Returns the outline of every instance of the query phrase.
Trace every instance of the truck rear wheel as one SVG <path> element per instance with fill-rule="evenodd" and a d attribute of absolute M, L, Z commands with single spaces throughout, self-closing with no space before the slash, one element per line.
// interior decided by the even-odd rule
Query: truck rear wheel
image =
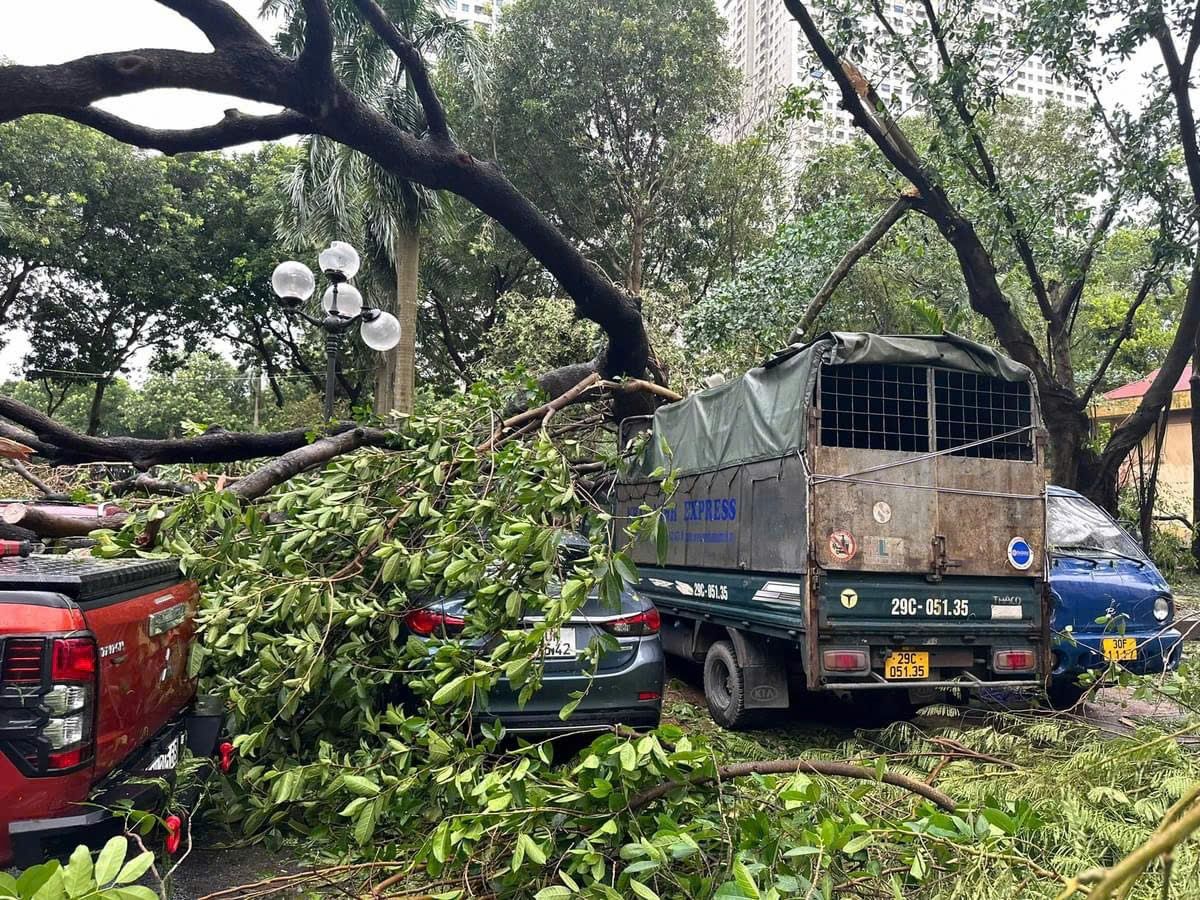
<path fill-rule="evenodd" d="M 746 709 L 745 681 L 732 644 L 728 641 L 717 641 L 710 646 L 705 657 L 703 676 L 704 693 L 711 716 L 720 725 L 729 729 L 750 728 L 754 720 L 754 711 Z"/>

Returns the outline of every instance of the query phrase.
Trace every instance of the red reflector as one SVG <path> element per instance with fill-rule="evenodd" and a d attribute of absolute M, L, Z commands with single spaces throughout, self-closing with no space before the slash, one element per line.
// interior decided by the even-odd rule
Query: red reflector
<path fill-rule="evenodd" d="M 164 825 L 167 832 L 167 836 L 165 844 L 165 849 L 168 854 L 175 854 L 179 849 L 182 838 L 182 821 L 180 817 L 176 815 L 168 815 L 164 820 Z"/>
<path fill-rule="evenodd" d="M 71 639 L 56 639 L 53 643 L 51 662 L 51 678 L 52 682 L 73 681 L 92 681 L 96 672 L 95 643 L 91 638 L 73 638 Z"/>
<path fill-rule="evenodd" d="M 638 701 L 652 701 L 659 700 L 661 696 L 658 692 L 643 691 L 638 693 Z"/>
<path fill-rule="evenodd" d="M 233 761 L 234 745 L 228 741 L 220 743 L 219 750 L 220 759 L 219 766 L 223 773 L 227 773 L 231 770 Z"/>
<path fill-rule="evenodd" d="M 993 670 L 1000 672 L 1029 671 L 1034 669 L 1036 663 L 1034 651 L 1027 649 L 1021 650 L 1003 650 L 995 651 L 993 655 Z"/>
<path fill-rule="evenodd" d="M 47 768 L 51 770 L 60 770 L 72 768 L 81 764 L 86 757 L 87 750 L 83 747 L 78 747 L 74 749 L 48 754 Z"/>
<path fill-rule="evenodd" d="M 869 658 L 866 650 L 824 650 L 823 655 L 823 666 L 826 671 L 835 672 L 860 672 L 869 670 Z"/>
<path fill-rule="evenodd" d="M 44 644 L 43 640 L 19 640 L 11 639 L 4 643 L 3 665 L 0 675 L 0 680 L 7 682 L 41 682 L 42 660 Z"/>

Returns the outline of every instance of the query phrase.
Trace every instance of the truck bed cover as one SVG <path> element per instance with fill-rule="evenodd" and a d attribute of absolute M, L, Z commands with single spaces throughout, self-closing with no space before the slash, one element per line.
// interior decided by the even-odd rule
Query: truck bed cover
<path fill-rule="evenodd" d="M 0 559 L 0 591 L 23 591 L 56 592 L 82 603 L 131 593 L 178 581 L 180 577 L 179 564 L 177 559 L 115 559 L 46 555 L 21 558 L 15 557 Z"/>

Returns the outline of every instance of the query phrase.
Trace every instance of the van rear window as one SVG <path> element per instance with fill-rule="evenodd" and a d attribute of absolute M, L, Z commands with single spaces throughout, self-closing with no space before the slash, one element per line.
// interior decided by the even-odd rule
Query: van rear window
<path fill-rule="evenodd" d="M 954 455 L 978 458 L 1033 460 L 1032 421 L 1032 398 L 1030 384 L 952 370 L 893 364 L 823 365 L 819 383 L 820 443 L 826 446 L 928 453 L 931 448 Z"/>

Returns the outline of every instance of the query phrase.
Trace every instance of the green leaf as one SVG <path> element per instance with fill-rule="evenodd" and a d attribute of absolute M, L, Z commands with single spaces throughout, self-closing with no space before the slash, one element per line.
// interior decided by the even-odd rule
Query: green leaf
<path fill-rule="evenodd" d="M 869 833 L 865 833 L 857 836 L 848 841 L 842 848 L 843 852 L 850 855 L 860 851 L 871 844 L 875 838 Z"/>
<path fill-rule="evenodd" d="M 0 898 L 7 900 L 18 897 L 17 881 L 12 875 L 6 872 L 0 872 Z"/>
<path fill-rule="evenodd" d="M 637 753 L 632 744 L 626 743 L 620 747 L 619 753 L 619 757 L 621 768 L 627 771 L 632 771 L 636 768 L 637 758 Z"/>
<path fill-rule="evenodd" d="M 69 859 L 68 864 L 63 870 L 63 885 L 68 897 L 78 898 L 92 892 L 96 886 L 93 876 L 93 865 L 90 851 L 86 845 L 79 845 L 72 853 Z"/>
<path fill-rule="evenodd" d="M 734 859 L 732 867 L 732 872 L 735 881 L 746 897 L 756 900 L 760 900 L 761 895 L 755 880 L 742 860 Z"/>
<path fill-rule="evenodd" d="M 553 885 L 540 889 L 534 896 L 534 900 L 568 900 L 572 895 L 572 891 L 564 886 L 557 885 Z"/>
<path fill-rule="evenodd" d="M 138 885 L 110 889 L 104 893 L 105 900 L 160 900 L 159 895 L 149 887 Z"/>
<path fill-rule="evenodd" d="M 96 860 L 94 876 L 97 885 L 102 887 L 115 880 L 125 860 L 128 847 L 128 841 L 122 834 L 112 838 L 106 843 Z"/>
<path fill-rule="evenodd" d="M 32 896 L 32 900 L 65 900 L 68 896 L 65 885 L 63 868 L 56 868 L 51 873 L 49 877 Z"/>
<path fill-rule="evenodd" d="M 120 885 L 129 884 L 138 880 L 150 869 L 154 860 L 154 854 L 150 851 L 145 851 L 131 859 L 125 864 L 115 879 L 115 883 Z"/>
<path fill-rule="evenodd" d="M 645 900 L 660 900 L 659 895 L 648 886 L 634 878 L 630 878 L 629 884 L 634 893 Z"/>
<path fill-rule="evenodd" d="M 375 782 L 368 778 L 358 775 L 348 774 L 343 776 L 343 783 L 347 789 L 359 796 L 368 798 L 373 797 L 379 794 L 381 789 Z"/>
<path fill-rule="evenodd" d="M 53 874 L 61 868 L 61 864 L 55 860 L 27 868 L 17 879 L 17 892 L 23 898 L 31 897 L 35 892 L 51 878 Z"/>
<path fill-rule="evenodd" d="M 530 835 L 522 833 L 518 839 L 518 843 L 523 845 L 525 856 L 533 863 L 538 866 L 542 866 L 546 863 L 547 857 L 543 849 Z"/>

